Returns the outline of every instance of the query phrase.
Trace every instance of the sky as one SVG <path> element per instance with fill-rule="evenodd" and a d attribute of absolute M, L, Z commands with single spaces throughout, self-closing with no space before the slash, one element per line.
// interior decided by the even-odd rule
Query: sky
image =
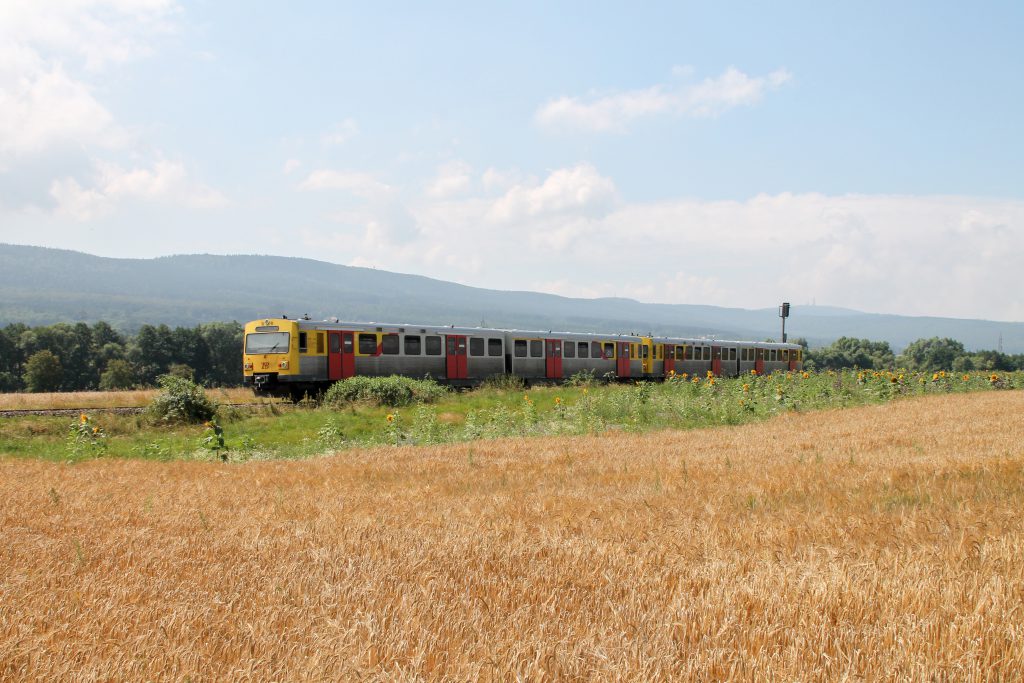
<path fill-rule="evenodd" d="M 513 3 L 278 3 L 153 0 L 55 0 L 0 3 L 0 242 L 65 248 L 104 256 L 140 258 L 189 253 L 282 255 L 417 274 L 488 288 L 539 291 L 581 297 L 620 296 L 651 302 L 762 308 L 783 302 L 841 306 L 871 312 L 1024 321 L 1019 275 L 1024 263 L 1024 4 L 1018 2 L 692 3 L 517 2 Z"/>

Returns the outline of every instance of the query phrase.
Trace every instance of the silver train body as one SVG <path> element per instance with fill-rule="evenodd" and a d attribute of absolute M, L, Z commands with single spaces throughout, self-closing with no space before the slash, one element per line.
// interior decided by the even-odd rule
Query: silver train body
<path fill-rule="evenodd" d="M 508 374 L 520 377 L 527 383 L 560 382 L 579 372 L 589 372 L 601 380 L 663 379 L 675 375 L 720 376 L 802 370 L 802 351 L 800 345 L 775 343 L 593 333 L 581 333 L 399 324 L 269 319 L 246 324 L 244 380 L 259 392 L 296 397 L 321 390 L 333 382 L 353 376 L 402 375 L 419 378 L 427 377 L 455 386 L 473 386 L 492 376 Z"/>

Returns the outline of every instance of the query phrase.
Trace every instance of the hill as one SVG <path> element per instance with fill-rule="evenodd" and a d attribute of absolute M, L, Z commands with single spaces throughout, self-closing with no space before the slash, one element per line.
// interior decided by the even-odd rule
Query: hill
<path fill-rule="evenodd" d="M 579 299 L 532 292 L 487 290 L 420 276 L 332 264 L 311 259 L 248 255 L 184 255 L 145 259 L 104 258 L 67 250 L 0 244 L 0 324 L 22 322 L 33 325 L 67 321 L 105 321 L 131 331 L 146 323 L 185 325 L 224 320 L 247 320 L 281 314 L 397 322 L 422 321 L 430 323 L 582 331 L 638 332 L 751 339 L 779 336 L 776 309 L 744 309 L 688 304 L 647 304 L 624 298 Z M 1004 351 L 1012 353 L 1024 352 L 1024 323 L 872 314 L 824 306 L 795 307 L 787 329 L 791 337 L 806 337 L 816 346 L 846 335 L 887 341 L 898 349 L 918 337 L 947 336 L 961 340 L 969 349 L 992 349 L 1002 334 Z"/>

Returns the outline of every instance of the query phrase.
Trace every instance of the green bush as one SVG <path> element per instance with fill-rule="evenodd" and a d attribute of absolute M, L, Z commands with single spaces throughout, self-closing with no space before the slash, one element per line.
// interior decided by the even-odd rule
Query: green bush
<path fill-rule="evenodd" d="M 338 406 L 359 401 L 365 401 L 384 406 L 397 407 L 408 405 L 414 402 L 426 403 L 435 401 L 446 393 L 446 388 L 429 379 L 419 380 L 400 376 L 374 377 L 359 376 L 339 381 L 332 385 L 322 397 L 322 404 L 330 406 Z"/>
<path fill-rule="evenodd" d="M 161 391 L 153 400 L 147 410 L 148 416 L 156 422 L 173 423 L 201 423 L 211 420 L 216 414 L 217 406 L 205 393 L 203 389 L 191 380 L 171 375 L 162 375 L 156 379 Z"/>

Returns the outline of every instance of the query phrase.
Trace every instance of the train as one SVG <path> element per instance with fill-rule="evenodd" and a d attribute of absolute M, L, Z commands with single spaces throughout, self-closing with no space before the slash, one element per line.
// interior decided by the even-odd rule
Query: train
<path fill-rule="evenodd" d="M 802 370 L 803 352 L 801 345 L 785 343 L 715 340 L 631 334 L 584 333 L 407 324 L 392 324 L 283 318 L 250 321 L 244 328 L 243 381 L 258 394 L 300 399 L 306 395 L 315 396 L 337 381 L 356 376 L 382 376 L 397 375 L 430 379 L 456 387 L 471 387 L 497 375 L 514 375 L 527 384 L 559 383 L 582 371 L 612 381 L 664 379 L 676 375 L 720 376 Z"/>

